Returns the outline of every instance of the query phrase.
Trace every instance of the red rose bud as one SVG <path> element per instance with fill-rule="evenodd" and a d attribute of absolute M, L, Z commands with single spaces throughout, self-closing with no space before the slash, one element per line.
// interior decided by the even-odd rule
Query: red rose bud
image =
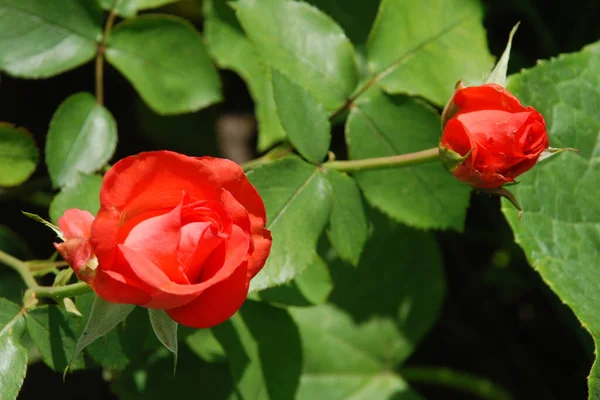
<path fill-rule="evenodd" d="M 488 84 L 465 88 L 459 83 L 453 97 L 445 109 L 443 117 L 444 129 L 440 145 L 440 157 L 446 169 L 458 179 L 477 188 L 497 188 L 507 183 L 514 182 L 515 178 L 532 168 L 549 144 L 545 122 L 541 114 L 532 107 L 524 107 L 514 95 L 498 84 Z"/>
<path fill-rule="evenodd" d="M 90 241 L 91 231 L 91 227 L 94 220 L 94 216 L 88 212 L 76 209 L 70 209 L 65 212 L 64 215 L 59 218 L 58 223 L 59 228 L 65 241 L 59 244 L 55 243 L 54 245 L 63 258 L 73 269 L 77 275 L 81 277 L 87 276 L 97 267 L 97 261 L 92 249 Z"/>
<path fill-rule="evenodd" d="M 86 281 L 100 297 L 110 302 L 135 304 L 149 308 L 164 309 L 173 320 L 190 327 L 210 327 L 225 321 L 239 309 L 246 298 L 250 281 L 264 265 L 271 249 L 271 233 L 265 228 L 266 218 L 265 207 L 257 191 L 250 183 L 239 165 L 227 160 L 208 157 L 196 158 L 166 151 L 144 153 L 126 158 L 116 163 L 105 176 L 100 193 L 101 207 L 88 232 L 82 228 L 76 236 L 85 239 L 70 247 L 69 240 L 59 246 L 64 246 L 66 258 L 81 279 Z M 92 270 L 80 267 L 88 253 L 85 243 L 91 243 L 91 252 L 97 259 L 97 266 Z M 68 210 L 63 218 L 65 225 L 74 210 Z"/>

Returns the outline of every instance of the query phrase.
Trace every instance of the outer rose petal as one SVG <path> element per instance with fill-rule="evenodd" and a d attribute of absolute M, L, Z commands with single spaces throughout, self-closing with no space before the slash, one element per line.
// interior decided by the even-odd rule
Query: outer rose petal
<path fill-rule="evenodd" d="M 87 280 L 85 275 L 80 275 L 81 270 L 93 256 L 93 251 L 89 239 L 79 237 L 81 238 L 71 238 L 62 243 L 54 245 L 63 258 L 74 271 L 80 279 Z"/>
<path fill-rule="evenodd" d="M 229 278 L 214 285 L 205 290 L 198 298 L 184 306 L 166 310 L 166 313 L 175 321 L 189 327 L 198 328 L 206 328 L 214 326 L 223 322 L 232 316 L 241 307 L 247 296 L 248 289 L 247 270 L 245 263 L 238 267 L 234 273 Z"/>
<path fill-rule="evenodd" d="M 68 209 L 58 220 L 58 224 L 59 228 L 63 234 L 65 240 L 73 238 L 90 238 L 91 234 L 91 227 L 94 220 L 94 216 L 90 212 L 77 209 Z"/>
<path fill-rule="evenodd" d="M 481 110 L 499 110 L 511 112 L 518 112 L 526 110 L 514 95 L 498 84 L 485 84 L 479 86 L 467 87 L 455 93 L 453 100 L 460 112 L 469 112 Z"/>
<path fill-rule="evenodd" d="M 105 300 L 115 303 L 125 303 L 130 304 L 143 305 L 149 302 L 151 298 L 150 294 L 143 289 L 133 280 L 125 277 L 117 272 L 111 271 L 104 271 L 98 268 L 94 278 L 88 282 L 99 296 Z"/>

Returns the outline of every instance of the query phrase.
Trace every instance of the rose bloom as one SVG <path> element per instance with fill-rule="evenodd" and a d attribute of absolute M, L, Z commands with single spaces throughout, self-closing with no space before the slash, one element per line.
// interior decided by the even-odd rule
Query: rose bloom
<path fill-rule="evenodd" d="M 485 84 L 484 85 L 464 88 L 460 84 L 447 108 L 450 112 L 446 117 L 447 121 L 442 136 L 440 147 L 465 156 L 471 151 L 468 157 L 451 172 L 456 178 L 477 188 L 496 188 L 510 182 L 533 167 L 541 154 L 549 145 L 545 122 L 541 114 L 533 108 L 522 106 L 517 98 L 499 84 Z"/>
<path fill-rule="evenodd" d="M 81 279 L 86 281 L 100 297 L 110 302 L 134 304 L 149 308 L 164 309 L 173 320 L 190 327 L 210 327 L 225 321 L 239 309 L 246 298 L 250 281 L 264 265 L 271 248 L 271 234 L 265 227 L 266 215 L 263 201 L 238 164 L 228 160 L 208 157 L 195 158 L 168 151 L 155 151 L 125 158 L 114 165 L 105 176 L 100 193 L 100 210 L 95 218 L 88 212 L 74 209 L 66 211 L 58 222 L 66 242 L 55 246 Z"/>

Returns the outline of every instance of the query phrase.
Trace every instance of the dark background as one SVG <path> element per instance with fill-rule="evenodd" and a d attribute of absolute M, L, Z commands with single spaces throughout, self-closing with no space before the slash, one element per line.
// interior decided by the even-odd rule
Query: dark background
<path fill-rule="evenodd" d="M 447 296 L 439 321 L 406 365 L 444 366 L 486 377 L 506 388 L 518 399 L 583 399 L 587 397 L 586 377 L 593 361 L 593 344 L 590 337 L 573 315 L 545 285 L 539 276 L 528 264 L 521 249 L 513 243 L 512 233 L 499 210 L 499 199 L 473 194 L 464 234 L 438 231 L 437 236 L 444 254 L 447 283 Z M 119 126 L 119 144 L 114 160 L 143 150 L 156 149 L 171 149 L 194 155 L 223 155 L 243 161 L 254 149 L 252 112 L 253 104 L 243 81 L 231 72 L 221 71 L 225 102 L 194 114 L 175 117 L 158 117 L 142 104 L 128 82 L 113 69 L 107 65 L 105 79 L 106 106 L 113 114 Z M 536 60 L 578 50 L 585 45 L 600 39 L 600 5 L 597 0 L 550 2 L 546 0 L 521 0 L 495 1 L 487 0 L 485 25 L 492 54 L 500 55 L 505 45 L 508 33 L 516 21 L 522 21 L 513 45 L 510 68 L 512 72 L 535 65 Z M 18 80 L 4 75 L 0 84 L 0 119 L 26 128 L 32 132 L 38 145 L 42 145 L 53 113 L 65 98 L 78 91 L 94 91 L 93 66 L 89 64 L 70 72 L 47 80 Z M 47 196 L 35 192 L 50 189 L 43 162 L 29 184 L 15 192 L 0 191 L 0 223 L 9 226 L 29 241 L 30 251 L 35 257 L 44 258 L 52 251 L 53 235 L 20 215 L 21 208 L 44 216 L 47 212 Z M 111 399 L 112 395 L 99 370 L 80 372 L 70 376 L 64 385 L 60 374 L 51 372 L 42 362 L 29 366 L 20 399 L 41 398 L 57 394 L 63 399 Z M 463 393 L 423 384 L 414 384 L 425 397 L 432 399 L 472 399 Z M 202 28 L 198 9 L 189 0 L 185 6 L 171 7 L 165 11 L 181 13 Z"/>

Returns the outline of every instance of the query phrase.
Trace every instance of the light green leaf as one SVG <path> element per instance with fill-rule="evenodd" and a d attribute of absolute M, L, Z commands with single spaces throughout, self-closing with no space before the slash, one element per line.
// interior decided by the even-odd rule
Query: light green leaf
<path fill-rule="evenodd" d="M 29 311 L 26 315 L 27 328 L 30 335 L 41 354 L 43 362 L 56 372 L 63 372 L 70 362 L 69 370 L 75 370 L 85 368 L 85 362 L 82 354 L 71 361 L 74 356 L 78 331 L 76 319 L 77 317 L 69 313 L 61 307 L 57 306 L 42 306 Z"/>
<path fill-rule="evenodd" d="M 368 225 L 360 192 L 357 185 L 353 179 L 345 174 L 331 170 L 326 170 L 326 176 L 332 188 L 333 194 L 333 200 L 331 216 L 327 232 L 329 240 L 340 257 L 355 266 L 357 265 L 368 235 Z"/>
<path fill-rule="evenodd" d="M 285 134 L 275 107 L 273 96 L 272 82 L 269 68 L 264 66 L 251 42 L 245 35 L 235 16 L 233 9 L 227 4 L 229 0 L 206 0 L 203 2 L 205 19 L 204 31 L 209 52 L 221 68 L 230 69 L 242 77 L 247 84 L 251 95 L 255 103 L 255 110 L 258 126 L 258 142 L 257 146 L 259 151 L 264 151 L 285 138 Z"/>
<path fill-rule="evenodd" d="M 314 5 L 324 12 L 332 17 L 343 29 L 348 38 L 356 45 L 362 45 L 367 41 L 367 37 L 375 19 L 380 1 L 378 0 L 345 0 L 341 2 L 338 0 L 308 0 L 307 2 Z"/>
<path fill-rule="evenodd" d="M 27 351 L 21 343 L 21 337 L 25 330 L 25 323 L 22 311 L 19 306 L 5 299 L 0 298 L 0 353 L 2 356 L 2 361 L 0 364 L 0 400 L 15 400 L 17 397 L 23 383 L 26 374 L 27 366 Z"/>
<path fill-rule="evenodd" d="M 130 81 L 147 104 L 158 114 L 173 114 L 196 111 L 221 100 L 220 85 L 218 74 L 208 55 L 201 36 L 191 24 L 185 20 L 171 16 L 145 15 L 119 23 L 111 33 L 107 44 L 106 59 Z"/>
<path fill-rule="evenodd" d="M 367 46 L 369 66 L 372 72 L 378 76 L 380 85 L 389 93 L 404 93 L 423 96 L 439 105 L 445 104 L 452 94 L 456 82 L 461 79 L 467 81 L 476 80 L 481 82 L 494 64 L 487 48 L 486 34 L 482 24 L 483 12 L 478 0 L 429 0 L 417 2 L 409 0 L 382 0 L 376 21 L 371 32 Z"/>
<path fill-rule="evenodd" d="M 333 288 L 333 283 L 327 266 L 321 257 L 315 256 L 313 262 L 301 273 L 295 277 L 292 281 L 282 285 L 266 289 L 258 292 L 258 298 L 262 301 L 280 305 L 308 306 L 325 303 Z"/>
<path fill-rule="evenodd" d="M 599 205 L 600 169 L 600 115 L 598 111 L 600 104 L 600 42 L 579 53 L 562 56 L 550 62 L 542 62 L 536 67 L 511 77 L 508 87 L 526 105 L 532 105 L 542 113 L 548 125 L 551 147 L 573 147 L 579 149 L 580 153 L 564 152 L 539 164 L 521 177 L 519 185 L 512 186 L 510 190 L 515 194 L 523 209 L 523 220 L 519 221 L 516 210 L 507 202 L 503 202 L 502 209 L 514 232 L 516 241 L 524 250 L 529 261 L 555 293 L 567 304 L 594 338 L 597 354 L 600 343 L 600 308 L 598 262 L 600 258 L 600 209 Z M 597 357 L 588 379 L 590 399 L 600 399 L 600 367 Z"/>
<path fill-rule="evenodd" d="M 517 23 L 512 29 L 509 35 L 508 41 L 504 51 L 493 70 L 487 78 L 485 83 L 495 83 L 500 85 L 504 87 L 506 86 L 508 65 L 509 61 L 513 38 L 518 28 L 520 23 Z"/>
<path fill-rule="evenodd" d="M 92 59 L 96 55 L 97 43 L 102 31 L 102 13 L 95 0 L 54 0 L 50 1 L 30 0 L 0 0 L 0 61 L 0 69 L 12 75 L 25 78 L 43 78 L 55 75 L 74 68 Z"/>
<path fill-rule="evenodd" d="M 55 224 L 62 215 L 66 210 L 76 208 L 88 211 L 94 215 L 97 213 L 100 207 L 99 198 L 99 193 L 103 178 L 98 175 L 81 175 L 74 185 L 65 187 L 56 195 L 50 205 L 49 212 L 50 218 Z"/>
<path fill-rule="evenodd" d="M 445 171 L 440 163 L 434 162 L 429 164 L 403 168 L 368 171 L 356 173 L 355 177 L 367 200 L 373 205 L 399 221 L 418 228 L 445 228 L 462 229 L 469 200 L 469 186 L 462 184 Z M 397 155 L 437 147 L 440 136 L 439 115 L 419 101 L 405 96 L 390 97 L 384 94 L 378 94 L 359 102 L 352 110 L 347 121 L 346 135 L 350 159 L 361 159 Z"/>
<path fill-rule="evenodd" d="M 112 156 L 115 150 L 117 141 L 117 130 L 115 120 L 107 109 L 96 103 L 95 97 L 88 93 L 82 92 L 73 95 L 66 99 L 58 108 L 51 120 L 45 149 L 46 162 L 50 176 L 55 187 L 73 185 L 77 180 L 79 174 L 87 174 L 92 173 L 101 168 Z"/>
<path fill-rule="evenodd" d="M 108 333 L 121 322 L 125 320 L 135 307 L 135 305 L 110 303 L 97 296 L 96 295 L 85 327 L 77 343 L 74 356 L 75 358 L 85 348 L 98 338 L 104 336 Z"/>
<path fill-rule="evenodd" d="M 227 361 L 226 356 L 222 347 L 215 337 L 211 329 L 196 329 L 194 333 L 186 337 L 185 342 L 193 352 L 206 362 L 213 363 Z"/>
<path fill-rule="evenodd" d="M 86 347 L 86 352 L 97 362 L 105 368 L 113 370 L 122 370 L 140 355 L 150 331 L 150 326 L 147 313 L 145 309 L 138 307 L 132 311 L 122 323 L 118 323 L 116 328 L 111 330 L 100 340 L 95 341 Z M 84 316 L 84 318 L 80 319 L 80 333 L 89 319 L 91 310 L 96 296 L 94 293 L 78 296 L 75 303 Z"/>
<path fill-rule="evenodd" d="M 328 304 L 310 308 L 290 308 L 291 312 L 300 329 L 303 344 L 304 370 L 297 399 L 305 400 L 368 399 L 420 399 L 394 371 L 412 354 L 419 343 L 436 321 L 440 311 L 444 294 L 444 281 L 440 254 L 433 236 L 424 232 L 413 230 L 388 219 L 379 213 L 371 212 L 369 216 L 374 228 L 373 235 L 368 241 L 358 269 L 349 268 L 338 260 L 328 259 L 331 273 L 335 285 Z"/>
<path fill-rule="evenodd" d="M 242 398 L 246 399 L 251 398 L 255 400 L 278 399 L 291 399 L 295 398 L 301 371 L 302 357 L 302 352 L 298 330 L 292 319 L 285 310 L 269 306 L 265 304 L 251 301 L 246 301 L 241 310 L 228 321 L 213 328 L 213 333 L 224 349 L 227 355 L 233 379 Z M 281 354 L 285 354 L 285 363 L 281 359 Z"/>
<path fill-rule="evenodd" d="M 274 98 L 279 117 L 290 141 L 302 156 L 312 163 L 321 163 L 327 154 L 331 140 L 331 127 L 328 117 L 323 108 L 308 91 L 274 69 L 271 73 L 273 81 Z"/>
<path fill-rule="evenodd" d="M 281 0 L 266 1 L 258 0 L 240 0 L 232 4 L 244 29 L 255 46 L 262 59 L 270 66 L 292 79 L 305 88 L 322 104 L 327 112 L 331 112 L 343 105 L 356 87 L 358 75 L 354 57 L 354 49 L 342 30 L 330 17 L 308 4 L 301 2 Z"/>
<path fill-rule="evenodd" d="M 165 311 L 163 310 L 148 309 L 149 317 L 153 331 L 159 340 L 174 356 L 174 368 L 176 367 L 178 354 L 178 344 L 177 331 L 178 323 L 171 319 Z"/>
<path fill-rule="evenodd" d="M 28 179 L 35 170 L 39 159 L 39 152 L 31 134 L 26 129 L 20 128 L 16 128 L 9 124 L 4 123 L 0 123 L 0 186 L 13 186 L 21 184 Z"/>
<path fill-rule="evenodd" d="M 117 6 L 117 14 L 123 17 L 133 17 L 138 11 L 148 9 L 157 8 L 180 0 L 98 0 L 101 6 L 104 10 L 111 11 Z"/>
<path fill-rule="evenodd" d="M 296 157 L 285 157 L 249 172 L 247 176 L 259 192 L 265 204 L 267 215 L 267 227 L 272 233 L 273 243 L 270 255 L 264 267 L 251 282 L 250 292 L 282 284 L 291 280 L 305 269 L 314 259 L 317 240 L 329 218 L 331 206 L 331 189 L 326 179 L 318 168 L 308 164 Z M 307 210 L 310 210 L 311 218 L 306 218 Z"/>

